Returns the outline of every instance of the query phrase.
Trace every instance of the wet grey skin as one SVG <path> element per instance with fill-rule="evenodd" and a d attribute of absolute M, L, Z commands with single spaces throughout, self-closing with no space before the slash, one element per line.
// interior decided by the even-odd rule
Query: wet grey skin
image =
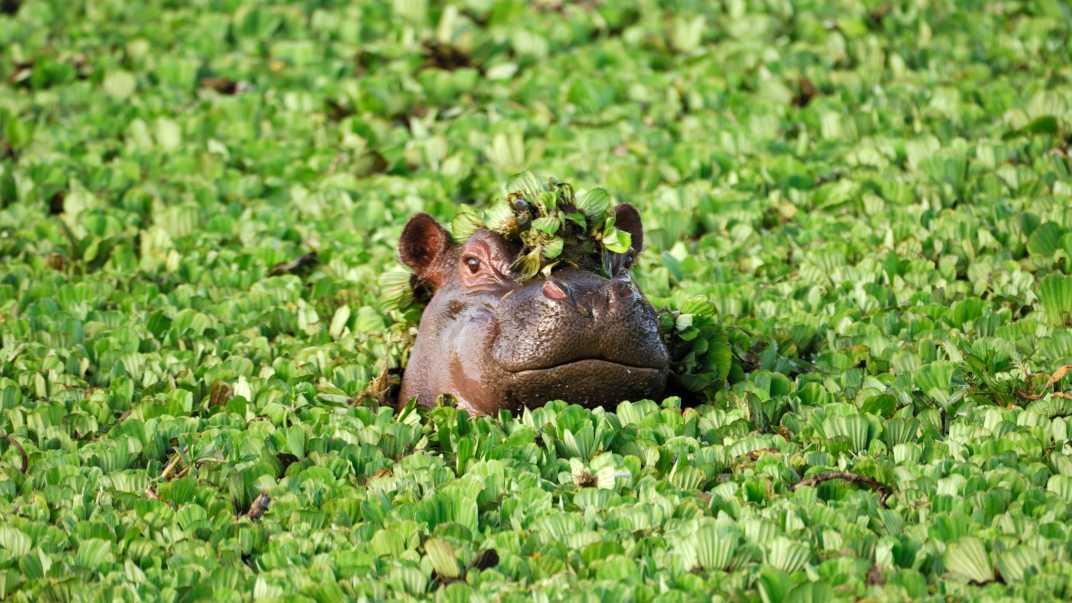
<path fill-rule="evenodd" d="M 399 247 L 401 260 L 435 292 L 421 318 L 417 338 L 404 373 L 399 401 L 403 405 L 415 397 L 419 404 L 430 406 L 444 393 L 453 396 L 461 407 L 475 415 L 496 415 L 501 408 L 513 411 L 559 399 L 589 407 L 660 396 L 665 389 L 668 372 L 668 353 L 659 333 L 656 313 L 628 274 L 633 257 L 642 249 L 643 233 L 638 213 L 625 203 L 614 208 L 617 226 L 631 233 L 633 247 L 628 254 L 615 254 L 611 261 L 610 278 L 572 266 L 554 271 L 549 278 L 537 277 L 521 283 L 513 277 L 510 268 L 519 250 L 495 232 L 479 230 L 462 243 L 453 243 L 447 231 L 427 214 L 416 214 L 404 228 Z"/>

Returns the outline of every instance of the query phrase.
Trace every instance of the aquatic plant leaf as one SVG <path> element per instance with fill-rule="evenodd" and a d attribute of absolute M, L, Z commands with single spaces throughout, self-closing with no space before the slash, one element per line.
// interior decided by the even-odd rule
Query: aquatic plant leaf
<path fill-rule="evenodd" d="M 780 570 L 790 573 L 803 569 L 810 559 L 811 555 L 810 549 L 805 543 L 797 542 L 784 537 L 779 537 L 772 543 L 769 553 L 769 563 Z"/>
<path fill-rule="evenodd" d="M 968 536 L 948 545 L 945 555 L 945 563 L 951 572 L 965 579 L 981 584 L 989 582 L 994 580 L 994 571 L 985 547 L 979 538 Z"/>
<path fill-rule="evenodd" d="M 613 253 L 624 253 L 628 252 L 632 243 L 630 234 L 617 228 L 612 227 L 603 231 L 602 244 L 607 250 Z"/>
<path fill-rule="evenodd" d="M 729 567 L 736 551 L 739 536 L 725 528 L 718 528 L 714 526 L 706 526 L 697 532 L 695 539 L 696 560 L 702 569 L 711 570 L 724 570 Z"/>
<path fill-rule="evenodd" d="M 1067 276 L 1052 274 L 1042 280 L 1039 290 L 1039 297 L 1046 315 L 1053 324 L 1064 324 L 1072 319 L 1072 276 Z"/>
<path fill-rule="evenodd" d="M 587 191 L 577 199 L 576 206 L 586 217 L 594 223 L 602 223 L 611 207 L 611 198 L 609 194 L 605 189 L 596 187 Z"/>
<path fill-rule="evenodd" d="M 431 538 L 425 542 L 425 550 L 433 568 L 440 577 L 449 578 L 457 578 L 460 574 L 460 569 L 457 557 L 453 547 L 450 543 L 445 540 L 438 538 Z"/>

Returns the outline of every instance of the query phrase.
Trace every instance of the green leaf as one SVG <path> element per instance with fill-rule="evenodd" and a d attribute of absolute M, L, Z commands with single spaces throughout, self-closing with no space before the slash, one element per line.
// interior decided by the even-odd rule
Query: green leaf
<path fill-rule="evenodd" d="M 916 373 L 915 381 L 917 386 L 926 394 L 943 406 L 951 402 L 953 398 L 953 378 L 957 367 L 953 362 L 937 361 L 927 365 Z"/>
<path fill-rule="evenodd" d="M 550 235 L 557 233 L 561 226 L 561 220 L 556 217 L 546 216 L 537 219 L 532 222 L 532 227 L 538 231 Z"/>
<path fill-rule="evenodd" d="M 794 541 L 784 537 L 779 537 L 774 542 L 769 552 L 768 561 L 771 565 L 783 571 L 790 573 L 803 569 L 810 559 L 811 555 L 810 549 L 806 544 Z"/>
<path fill-rule="evenodd" d="M 706 479 L 705 473 L 700 469 L 684 463 L 679 463 L 674 467 L 669 476 L 670 483 L 681 490 L 695 490 L 699 489 Z"/>
<path fill-rule="evenodd" d="M 523 136 L 521 132 L 513 131 L 496 133 L 492 138 L 491 147 L 488 153 L 488 157 L 496 167 L 504 171 L 515 171 L 524 167 L 526 156 Z"/>
<path fill-rule="evenodd" d="M 465 206 L 462 207 L 454 217 L 451 223 L 451 231 L 453 238 L 457 241 L 465 241 L 479 229 L 483 227 L 484 222 L 477 213 Z"/>
<path fill-rule="evenodd" d="M 287 446 L 290 453 L 299 458 L 304 458 L 305 454 L 306 435 L 303 429 L 298 426 L 293 426 L 287 430 L 286 436 Z"/>
<path fill-rule="evenodd" d="M 891 447 L 895 445 L 914 441 L 916 437 L 919 426 L 919 421 L 914 418 L 908 418 L 898 417 L 890 420 L 885 423 L 884 430 L 884 437 L 888 445 Z"/>
<path fill-rule="evenodd" d="M 375 555 L 383 557 L 401 555 L 406 549 L 405 539 L 402 534 L 397 531 L 385 529 L 380 529 L 374 533 L 370 543 L 370 549 Z"/>
<path fill-rule="evenodd" d="M 74 563 L 78 566 L 93 571 L 101 570 L 106 564 L 114 563 L 114 557 L 111 545 L 108 541 L 101 539 L 89 539 L 80 542 L 74 558 Z"/>
<path fill-rule="evenodd" d="M 534 276 L 539 273 L 541 266 L 541 258 L 542 252 L 541 248 L 537 247 L 527 254 L 518 257 L 515 263 L 515 270 L 517 271 L 519 279 L 523 281 L 530 279 Z"/>
<path fill-rule="evenodd" d="M 555 237 L 557 238 L 553 239 L 543 247 L 543 254 L 546 259 L 556 259 L 561 255 L 565 241 L 561 238 Z"/>
<path fill-rule="evenodd" d="M 706 26 L 706 21 L 703 15 L 698 15 L 690 18 L 681 17 L 674 20 L 671 35 L 671 41 L 674 48 L 679 51 L 685 53 L 693 52 L 698 49 L 701 43 L 704 30 Z"/>
<path fill-rule="evenodd" d="M 460 574 L 459 564 L 454 549 L 450 543 L 442 539 L 436 538 L 432 538 L 425 542 L 425 550 L 431 563 L 433 568 L 439 576 L 447 578 L 457 578 Z"/>
<path fill-rule="evenodd" d="M 1059 129 L 1059 124 L 1057 118 L 1052 115 L 1044 115 L 1033 120 L 1025 126 L 1017 130 L 1010 131 L 1003 135 L 1003 139 L 1008 140 L 1027 135 L 1053 135 L 1058 133 Z"/>
<path fill-rule="evenodd" d="M 841 437 L 847 439 L 853 452 L 861 452 L 867 450 L 870 440 L 870 425 L 866 419 L 859 415 L 829 417 L 823 424 L 823 431 L 826 437 L 830 439 Z"/>
<path fill-rule="evenodd" d="M 173 120 L 166 118 L 158 118 L 155 123 L 155 136 L 156 142 L 163 150 L 172 151 L 178 149 L 182 144 L 182 131 L 179 125 Z"/>
<path fill-rule="evenodd" d="M 5 164 L 0 164 L 0 205 L 5 205 L 14 202 L 17 198 L 18 193 L 16 181 L 12 172 L 12 167 Z"/>
<path fill-rule="evenodd" d="M 507 204 L 496 204 L 487 210 L 485 217 L 485 222 L 490 229 L 505 234 L 511 232 L 517 228 L 517 221 L 512 209 Z"/>
<path fill-rule="evenodd" d="M 830 584 L 824 581 L 808 582 L 798 585 L 790 591 L 786 600 L 791 603 L 821 603 L 830 601 L 834 599 L 834 594 Z"/>
<path fill-rule="evenodd" d="M 1027 246 L 1031 254 L 1046 257 L 1051 257 L 1055 254 L 1057 250 L 1062 248 L 1062 238 L 1065 232 L 1060 226 L 1053 222 L 1046 222 L 1034 230 L 1029 238 Z"/>
<path fill-rule="evenodd" d="M 1072 319 L 1072 276 L 1066 276 L 1051 274 L 1044 278 L 1040 285 L 1039 297 L 1044 311 L 1048 319 L 1054 324 L 1064 324 Z"/>
<path fill-rule="evenodd" d="M 698 531 L 695 537 L 696 558 L 701 567 L 707 570 L 724 570 L 728 568 L 732 560 L 737 547 L 738 537 L 724 528 L 720 529 L 713 526 L 708 526 Z"/>
<path fill-rule="evenodd" d="M 587 221 L 583 213 L 579 212 L 569 212 L 564 215 L 566 220 L 575 224 L 583 230 L 587 230 Z"/>
<path fill-rule="evenodd" d="M 27 146 L 33 138 L 33 128 L 26 121 L 19 119 L 16 115 L 4 112 L 0 116 L 4 117 L 4 124 L 3 135 L 4 141 L 14 149 L 21 149 Z"/>
<path fill-rule="evenodd" d="M 379 332 L 385 330 L 385 324 L 383 318 L 375 309 L 370 306 L 362 306 L 358 311 L 354 327 L 357 331 L 365 333 L 372 332 Z"/>
<path fill-rule="evenodd" d="M 1072 476 L 1064 475 L 1054 475 L 1049 478 L 1047 485 L 1047 491 L 1054 493 L 1065 501 L 1072 502 Z"/>
<path fill-rule="evenodd" d="M 113 97 L 120 100 L 124 100 L 133 95 L 137 87 L 137 81 L 134 75 L 127 71 L 118 70 L 110 72 L 106 75 L 102 84 L 105 91 Z"/>
<path fill-rule="evenodd" d="M 19 560 L 19 568 L 24 577 L 28 580 L 38 580 L 43 578 L 48 575 L 50 569 L 54 563 L 51 557 L 42 551 L 38 550 L 35 554 L 33 553 L 22 556 Z"/>
<path fill-rule="evenodd" d="M 1020 545 L 996 554 L 996 565 L 1003 579 L 1007 582 L 1019 582 L 1024 580 L 1033 573 L 1037 572 L 1043 556 L 1035 549 L 1024 545 Z"/>
<path fill-rule="evenodd" d="M 611 206 L 611 198 L 608 192 L 602 188 L 594 188 L 587 191 L 577 199 L 576 206 L 589 219 L 595 223 L 602 223 Z"/>
<path fill-rule="evenodd" d="M 12 526 L 0 526 L 0 545 L 6 552 L 9 557 L 16 557 L 29 554 L 32 544 L 30 537 L 20 530 Z"/>
<path fill-rule="evenodd" d="M 341 335 L 351 315 L 351 311 L 348 305 L 344 304 L 337 309 L 332 319 L 329 329 L 329 333 L 333 339 L 338 339 Z"/>
<path fill-rule="evenodd" d="M 774 568 L 765 568 L 761 571 L 757 581 L 759 593 L 763 603 L 782 603 L 786 601 L 790 590 L 790 584 L 788 576 L 782 571 Z"/>
<path fill-rule="evenodd" d="M 1058 132 L 1059 128 L 1058 122 L 1056 117 L 1051 115 L 1045 115 L 1037 118 L 1023 128 L 1024 133 L 1035 134 L 1054 134 Z"/>
<path fill-rule="evenodd" d="M 629 251 L 632 243 L 630 233 L 612 227 L 603 231 L 602 245 L 609 251 L 615 253 L 623 254 Z"/>
<path fill-rule="evenodd" d="M 544 184 L 541 181 L 535 174 L 529 171 L 524 171 L 515 176 L 510 182 L 507 187 L 507 191 L 515 192 L 519 192 L 530 202 L 536 200 L 545 190 Z"/>
<path fill-rule="evenodd" d="M 945 555 L 945 565 L 953 574 L 970 581 L 981 584 L 993 581 L 994 577 L 993 567 L 982 541 L 974 537 L 965 537 L 958 541 L 950 544 L 947 548 Z"/>

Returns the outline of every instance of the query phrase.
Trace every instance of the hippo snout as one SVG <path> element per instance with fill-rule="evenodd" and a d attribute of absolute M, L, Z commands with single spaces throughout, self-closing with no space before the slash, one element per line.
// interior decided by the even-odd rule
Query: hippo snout
<path fill-rule="evenodd" d="M 533 281 L 512 292 L 498 308 L 499 333 L 491 349 L 493 360 L 504 370 L 511 373 L 548 369 L 586 360 L 665 372 L 668 365 L 668 353 L 659 335 L 656 314 L 627 275 L 607 279 L 590 272 L 578 270 L 565 270 L 547 279 Z"/>

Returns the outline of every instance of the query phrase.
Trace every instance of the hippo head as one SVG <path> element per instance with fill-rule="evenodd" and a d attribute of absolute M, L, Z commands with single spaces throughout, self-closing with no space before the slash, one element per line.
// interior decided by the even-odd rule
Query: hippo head
<path fill-rule="evenodd" d="M 446 230 L 426 213 L 413 216 L 405 227 L 400 240 L 400 258 L 434 293 L 422 315 L 416 341 L 402 379 L 400 403 L 416 398 L 419 404 L 432 405 L 440 394 L 451 394 L 468 413 L 495 415 L 499 410 L 538 406 L 555 399 L 589 406 L 656 397 L 663 393 L 668 373 L 668 352 L 659 334 L 656 314 L 629 276 L 632 260 L 642 247 L 643 233 L 638 212 L 625 203 L 613 209 L 617 226 L 631 235 L 631 249 L 626 254 L 609 254 L 601 272 L 575 267 L 559 268 L 548 277 L 540 276 L 521 282 L 511 270 L 520 248 L 489 229 L 479 229 L 464 242 L 454 243 Z"/>

